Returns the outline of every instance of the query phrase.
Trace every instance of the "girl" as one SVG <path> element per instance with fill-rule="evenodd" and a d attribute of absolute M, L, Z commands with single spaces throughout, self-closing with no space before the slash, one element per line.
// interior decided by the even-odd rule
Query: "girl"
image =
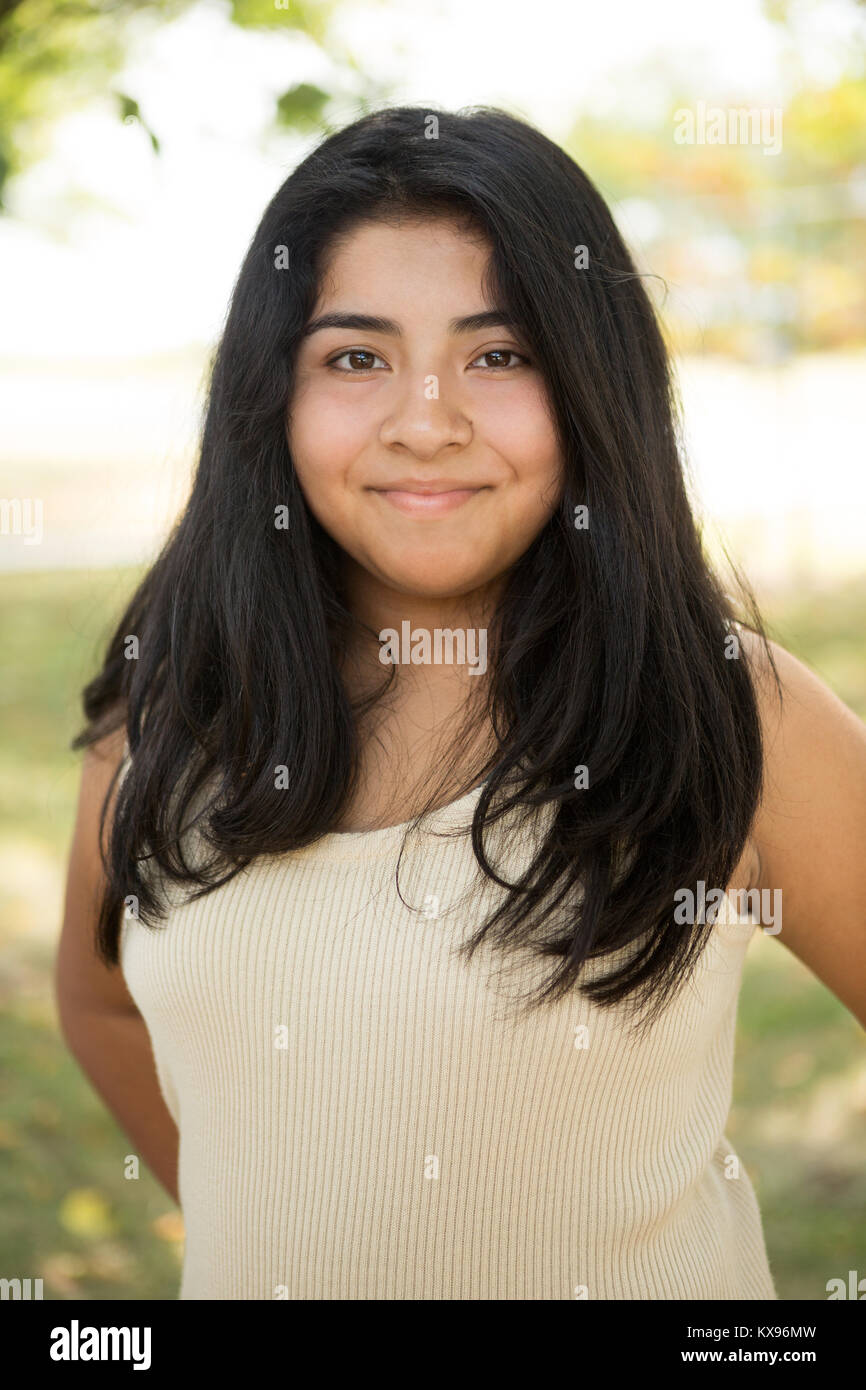
<path fill-rule="evenodd" d="M 284 183 L 263 216 L 241 271 L 216 359 L 192 495 L 175 531 L 132 599 L 85 698 L 85 761 L 56 980 L 68 1044 L 185 1215 L 184 1299 L 775 1299 L 755 1193 L 726 1136 L 737 998 L 745 949 L 759 924 L 791 949 L 866 1023 L 866 731 L 824 684 L 767 636 L 746 583 L 747 624 L 708 563 L 686 496 L 668 364 L 653 309 L 606 205 L 578 165 L 531 126 L 495 108 L 459 113 L 382 109 L 325 139 Z"/>

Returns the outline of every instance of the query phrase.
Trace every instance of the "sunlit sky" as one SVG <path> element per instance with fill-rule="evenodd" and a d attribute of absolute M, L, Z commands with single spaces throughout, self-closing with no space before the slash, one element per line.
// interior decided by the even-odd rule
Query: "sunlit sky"
<path fill-rule="evenodd" d="M 136 40 L 129 66 L 111 85 L 134 96 L 164 146 L 158 158 L 141 126 L 119 122 L 108 99 L 66 116 L 54 130 L 51 154 L 9 189 L 12 218 L 0 219 L 0 357 L 50 358 L 136 356 L 214 340 L 244 251 L 269 198 L 314 139 L 272 135 L 268 130 L 273 98 L 300 80 L 330 85 L 333 68 L 303 36 L 240 31 L 228 21 L 226 4 L 203 2 L 171 25 L 148 29 Z M 680 89 L 712 102 L 783 103 L 788 75 L 785 35 L 764 18 L 758 0 L 727 0 L 723 8 L 690 0 L 609 0 L 603 5 L 565 0 L 396 0 L 379 4 L 349 4 L 338 24 L 337 37 L 378 81 L 394 83 L 393 99 L 452 107 L 491 102 L 523 114 L 557 139 L 581 111 L 641 118 L 666 105 L 672 76 Z M 833 78 L 847 10 L 827 0 L 819 32 L 800 55 L 817 76 Z M 355 115 L 350 98 L 336 114 L 338 123 Z"/>

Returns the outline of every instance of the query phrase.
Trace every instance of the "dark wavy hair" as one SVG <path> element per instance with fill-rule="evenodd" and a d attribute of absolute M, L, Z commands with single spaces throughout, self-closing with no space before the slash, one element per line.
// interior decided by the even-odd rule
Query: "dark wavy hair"
<path fill-rule="evenodd" d="M 764 752 L 756 684 L 747 659 L 729 659 L 731 626 L 742 616 L 706 557 L 687 496 L 676 393 L 654 308 L 604 200 L 573 158 L 531 125 L 496 107 L 460 111 L 403 106 L 380 109 L 327 136 L 283 183 L 266 210 L 243 262 L 212 369 L 198 463 L 188 503 L 167 543 L 134 594 L 82 699 L 87 724 L 72 746 L 81 748 L 125 726 L 131 762 L 102 809 L 106 887 L 96 929 L 97 951 L 107 964 L 117 964 L 123 899 L 135 894 L 141 921 L 153 927 L 167 912 L 159 877 L 185 885 L 192 897 L 212 892 L 257 857 L 305 847 L 337 824 L 358 777 L 360 703 L 345 690 L 337 658 L 354 624 L 343 587 L 340 549 L 306 508 L 284 429 L 299 341 L 315 305 L 324 256 L 362 220 L 445 215 L 483 234 L 489 245 L 491 302 L 508 310 L 547 386 L 564 460 L 563 498 L 549 521 L 508 575 L 490 627 L 491 660 L 483 710 L 473 710 L 467 729 L 486 717 L 496 737 L 472 824 L 472 848 L 482 872 L 503 889 L 490 916 L 461 948 L 469 958 L 485 938 L 558 961 L 531 1006 L 578 988 L 603 1008 L 627 999 L 654 1018 L 690 974 L 712 928 L 673 922 L 674 892 L 684 884 L 727 885 L 747 843 L 762 787 Z M 531 864 L 513 883 L 499 875 L 484 851 L 484 827 L 514 806 L 545 807 L 552 817 Z M 751 632 L 759 636 L 781 690 L 760 613 L 748 584 L 731 563 Z M 585 961 L 629 948 L 615 970 L 591 981 L 578 979 Z M 182 839 L 194 820 L 212 851 L 208 863 L 190 863 Z M 275 792 L 276 766 L 291 767 L 290 787 Z M 125 639 L 139 637 L 139 659 L 125 660 Z M 589 786 L 575 787 L 576 764 L 589 766 Z M 273 524 L 279 505 L 290 507 L 290 527 Z M 588 527 L 575 529 L 574 508 L 588 507 Z M 576 245 L 588 248 L 587 268 L 575 270 Z M 115 794 L 110 836 L 104 822 Z"/>

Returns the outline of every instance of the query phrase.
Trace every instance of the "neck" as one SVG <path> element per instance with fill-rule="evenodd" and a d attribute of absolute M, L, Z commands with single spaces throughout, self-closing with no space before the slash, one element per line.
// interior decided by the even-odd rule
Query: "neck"
<path fill-rule="evenodd" d="M 357 665 L 379 679 L 390 664 L 396 666 L 395 686 L 405 691 L 427 689 L 444 693 L 445 688 L 466 692 L 486 679 L 489 626 L 502 585 L 502 578 L 468 594 L 450 595 L 410 594 L 386 585 L 350 561 L 346 573 L 346 591 L 349 607 L 360 625 L 351 656 Z"/>

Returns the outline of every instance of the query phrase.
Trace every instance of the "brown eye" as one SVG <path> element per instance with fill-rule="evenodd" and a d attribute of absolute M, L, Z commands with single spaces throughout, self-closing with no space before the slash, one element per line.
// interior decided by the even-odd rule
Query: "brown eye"
<path fill-rule="evenodd" d="M 362 349 L 350 349 L 343 352 L 328 362 L 328 366 L 345 374 L 357 374 L 373 369 L 373 362 L 383 360 L 370 350 Z M 341 367 L 336 364 L 344 358 L 348 358 L 350 362 L 349 367 Z"/>
<path fill-rule="evenodd" d="M 500 359 L 491 364 L 492 369 L 501 369 L 508 370 L 512 369 L 515 363 L 505 363 L 501 360 L 507 358 L 517 359 L 519 364 L 528 364 L 528 359 L 511 349 L 491 349 L 480 355 L 475 361 L 478 362 L 485 358 Z"/>

